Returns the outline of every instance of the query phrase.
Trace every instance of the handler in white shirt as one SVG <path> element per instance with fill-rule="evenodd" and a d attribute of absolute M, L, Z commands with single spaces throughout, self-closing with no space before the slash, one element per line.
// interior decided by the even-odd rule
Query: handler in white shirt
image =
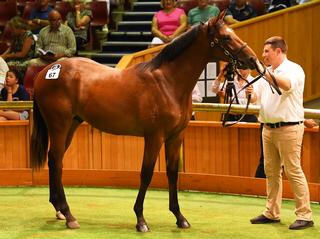
<path fill-rule="evenodd" d="M 295 214 L 297 220 L 288 227 L 293 230 L 308 228 L 313 226 L 312 213 L 310 206 L 310 199 L 307 181 L 301 167 L 301 151 L 304 128 L 303 122 L 304 120 L 303 95 L 305 76 L 304 72 L 301 66 L 287 59 L 287 45 L 283 38 L 275 36 L 268 39 L 265 42 L 262 56 L 265 64 L 271 66 L 267 69 L 274 74 L 275 80 L 283 95 L 278 95 L 275 91 L 272 93 L 269 83 L 274 84 L 268 71 L 265 76 L 267 81 L 261 81 L 256 91 L 251 87 L 246 90 L 247 94 L 252 94 L 252 100 L 259 102 L 261 106 L 259 118 L 264 124 L 262 136 L 263 140 L 265 172 L 267 179 L 267 202 L 265 211 L 260 215 L 250 220 L 252 224 L 272 223 L 276 223 L 280 222 L 280 213 L 282 197 L 282 166 L 283 166 L 293 191 L 296 204 Z M 260 70 L 263 70 L 260 64 Z"/>

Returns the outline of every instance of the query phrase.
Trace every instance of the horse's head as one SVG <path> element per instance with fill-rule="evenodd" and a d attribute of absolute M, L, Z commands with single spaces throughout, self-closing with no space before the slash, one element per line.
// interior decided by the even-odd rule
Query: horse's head
<path fill-rule="evenodd" d="M 227 26 L 224 22 L 225 11 L 220 12 L 219 16 L 210 19 L 207 23 L 202 26 L 207 33 L 210 46 L 216 50 L 214 54 L 222 60 L 232 62 L 236 64 L 238 68 L 246 68 L 255 69 L 256 67 L 257 56 L 251 48 L 237 36 L 233 30 Z"/>

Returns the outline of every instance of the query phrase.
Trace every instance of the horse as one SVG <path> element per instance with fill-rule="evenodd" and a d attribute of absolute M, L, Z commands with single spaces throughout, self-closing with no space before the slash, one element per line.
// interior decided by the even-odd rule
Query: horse
<path fill-rule="evenodd" d="M 177 188 L 179 154 L 184 132 L 191 117 L 192 109 L 191 94 L 199 76 L 207 63 L 214 60 L 234 61 L 238 67 L 256 69 L 257 65 L 257 57 L 251 48 L 245 43 L 223 22 L 224 11 L 218 16 L 196 26 L 163 48 L 159 54 L 149 61 L 137 64 L 122 70 L 105 66 L 88 59 L 77 57 L 58 61 L 49 65 L 40 72 L 34 81 L 34 122 L 31 139 L 31 165 L 34 170 L 40 169 L 45 163 L 48 154 L 50 201 L 57 212 L 56 216 L 65 219 L 67 228 L 75 229 L 81 226 L 72 214 L 68 205 L 61 180 L 63 156 L 71 142 L 74 132 L 84 120 L 101 131 L 116 134 L 138 136 L 144 137 L 145 145 L 140 177 L 140 187 L 134 206 L 137 221 L 136 228 L 138 232 L 148 232 L 149 228 L 143 214 L 143 206 L 146 192 L 152 178 L 156 160 L 162 144 L 165 144 L 166 171 L 169 185 L 169 209 L 176 218 L 176 223 L 179 228 L 189 228 L 190 224 L 181 212 L 178 201 Z"/>

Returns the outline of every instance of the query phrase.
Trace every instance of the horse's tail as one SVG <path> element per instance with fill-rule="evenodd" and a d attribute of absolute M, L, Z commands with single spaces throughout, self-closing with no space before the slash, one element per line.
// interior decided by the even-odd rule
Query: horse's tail
<path fill-rule="evenodd" d="M 31 138 L 30 151 L 31 167 L 38 170 L 44 166 L 46 160 L 48 145 L 48 130 L 44 120 L 42 116 L 38 106 L 36 100 L 34 100 L 33 111 L 33 118 L 34 120 L 32 133 Z"/>

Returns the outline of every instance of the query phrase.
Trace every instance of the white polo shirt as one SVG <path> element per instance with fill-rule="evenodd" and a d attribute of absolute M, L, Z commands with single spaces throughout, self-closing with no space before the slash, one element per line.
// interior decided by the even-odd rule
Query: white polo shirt
<path fill-rule="evenodd" d="M 256 93 L 258 102 L 257 103 L 261 105 L 259 116 L 259 121 L 265 123 L 290 122 L 304 121 L 303 94 L 305 78 L 305 74 L 301 66 L 287 59 L 285 59 L 274 71 L 274 73 L 285 77 L 291 81 L 291 86 L 290 90 L 286 91 L 280 89 L 283 95 L 279 95 L 274 89 L 272 94 L 269 83 L 265 80 L 261 80 L 261 81 L 257 88 Z"/>

